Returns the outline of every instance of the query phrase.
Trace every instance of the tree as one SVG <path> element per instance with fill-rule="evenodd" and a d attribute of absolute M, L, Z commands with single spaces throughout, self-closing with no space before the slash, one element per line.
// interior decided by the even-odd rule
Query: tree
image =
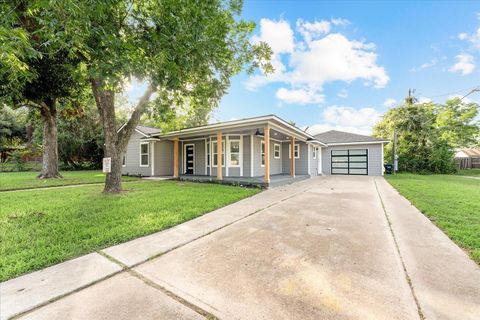
<path fill-rule="evenodd" d="M 261 65 L 267 72 L 271 70 L 269 62 L 271 50 L 265 43 L 251 44 L 249 37 L 255 26 L 253 22 L 245 22 L 239 18 L 242 6 L 242 1 L 233 0 L 229 1 L 215 0 L 204 1 L 182 0 L 156 0 L 135 2 L 122 0 L 102 1 L 98 0 L 81 3 L 67 7 L 69 18 L 66 29 L 74 30 L 76 37 L 72 47 L 82 58 L 102 122 L 105 140 L 105 156 L 111 158 L 111 172 L 107 174 L 104 192 L 121 192 L 121 155 L 154 94 L 163 101 L 180 105 L 187 99 L 194 101 L 194 105 L 198 106 L 202 104 L 214 107 L 228 88 L 230 78 L 248 64 L 248 72 Z M 140 99 L 123 129 L 117 133 L 115 114 L 115 96 L 121 89 L 123 82 L 133 76 L 148 83 L 148 87 Z"/>
<path fill-rule="evenodd" d="M 62 28 L 60 22 L 54 23 L 59 17 L 54 17 L 50 15 L 51 6 L 56 7 L 56 2 L 24 1 L 1 2 L 0 7 L 1 11 L 0 24 L 0 40 L 2 44 L 0 71 L 0 100 L 5 104 L 17 107 L 26 106 L 36 109 L 40 112 L 43 125 L 43 155 L 42 170 L 38 178 L 59 178 L 57 135 L 57 100 L 71 96 L 77 85 L 77 67 L 80 61 L 65 46 L 65 40 L 61 35 Z"/>
<path fill-rule="evenodd" d="M 415 103 L 409 94 L 410 99 L 400 106 L 389 110 L 375 126 L 372 135 L 388 139 L 392 138 L 394 128 L 397 132 L 397 152 L 399 159 L 399 171 L 449 173 L 455 170 L 453 159 L 454 148 L 462 147 L 478 137 L 480 130 L 478 123 L 473 122 L 479 107 L 475 104 L 466 104 L 457 99 L 450 100 L 443 104 L 426 103 L 422 104 Z M 385 158 L 388 162 L 392 155 L 392 144 L 388 144 L 385 148 Z"/>

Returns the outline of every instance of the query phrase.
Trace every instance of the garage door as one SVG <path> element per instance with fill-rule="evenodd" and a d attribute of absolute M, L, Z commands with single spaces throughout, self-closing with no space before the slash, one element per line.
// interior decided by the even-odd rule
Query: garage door
<path fill-rule="evenodd" d="M 331 150 L 331 174 L 359 175 L 368 175 L 368 149 L 349 149 L 345 150 Z"/>

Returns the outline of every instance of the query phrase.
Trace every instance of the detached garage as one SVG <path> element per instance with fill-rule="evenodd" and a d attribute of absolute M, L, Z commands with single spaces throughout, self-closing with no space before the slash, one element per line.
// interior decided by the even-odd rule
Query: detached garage
<path fill-rule="evenodd" d="M 383 146 L 390 141 L 373 137 L 349 133 L 335 130 L 331 130 L 314 136 L 319 140 L 327 145 L 327 147 L 322 148 L 322 173 L 328 175 L 363 175 L 378 176 L 383 175 Z"/>

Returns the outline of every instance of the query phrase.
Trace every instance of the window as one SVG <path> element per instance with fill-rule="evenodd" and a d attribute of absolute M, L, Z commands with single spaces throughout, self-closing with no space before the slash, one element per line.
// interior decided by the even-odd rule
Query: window
<path fill-rule="evenodd" d="M 210 156 L 211 158 L 210 153 L 211 155 L 210 146 L 210 142 L 208 142 L 207 145 L 207 166 L 210 166 Z"/>
<path fill-rule="evenodd" d="M 212 143 L 212 155 L 213 157 L 212 162 L 214 167 L 218 166 L 217 165 L 217 154 L 218 156 L 217 149 L 217 142 L 215 141 L 213 142 Z M 222 166 L 225 166 L 225 143 L 226 142 L 222 141 Z"/>
<path fill-rule="evenodd" d="M 140 166 L 145 166 L 143 167 L 149 166 L 149 144 L 148 142 L 146 143 L 140 143 Z"/>
<path fill-rule="evenodd" d="M 240 165 L 240 141 L 238 140 L 230 140 L 229 142 L 229 146 L 230 150 L 229 157 L 230 157 L 229 166 L 234 167 L 239 167 Z"/>
<path fill-rule="evenodd" d="M 126 165 L 126 155 L 123 155 L 122 160 L 122 166 L 125 167 Z"/>
<path fill-rule="evenodd" d="M 265 144 L 263 140 L 261 143 L 261 166 L 263 167 L 265 164 Z"/>
<path fill-rule="evenodd" d="M 281 148 L 280 144 L 274 144 L 274 158 L 276 159 L 280 159 L 281 155 L 281 153 L 280 148 Z"/>
<path fill-rule="evenodd" d="M 317 147 L 313 147 L 313 159 L 316 159 L 317 157 L 317 149 L 318 151 Z"/>
<path fill-rule="evenodd" d="M 299 144 L 295 144 L 294 151 L 294 155 L 295 159 L 299 159 L 300 158 L 299 149 Z M 289 144 L 289 158 L 291 158 L 291 144 Z"/>

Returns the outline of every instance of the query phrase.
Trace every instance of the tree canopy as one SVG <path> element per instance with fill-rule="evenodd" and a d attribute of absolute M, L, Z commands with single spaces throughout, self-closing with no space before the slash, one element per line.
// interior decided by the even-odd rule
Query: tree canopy
<path fill-rule="evenodd" d="M 455 170 L 453 159 L 454 149 L 456 148 L 473 146 L 479 143 L 480 133 L 480 124 L 474 119 L 478 114 L 478 105 L 474 103 L 465 103 L 456 97 L 443 104 L 426 103 L 422 104 L 416 103 L 406 103 L 398 107 L 389 110 L 375 126 L 372 135 L 392 140 L 394 129 L 397 133 L 397 152 L 399 164 L 399 170 L 403 171 L 420 172 L 449 173 Z M 385 148 L 385 160 L 391 163 L 393 143 L 389 143 Z"/>

